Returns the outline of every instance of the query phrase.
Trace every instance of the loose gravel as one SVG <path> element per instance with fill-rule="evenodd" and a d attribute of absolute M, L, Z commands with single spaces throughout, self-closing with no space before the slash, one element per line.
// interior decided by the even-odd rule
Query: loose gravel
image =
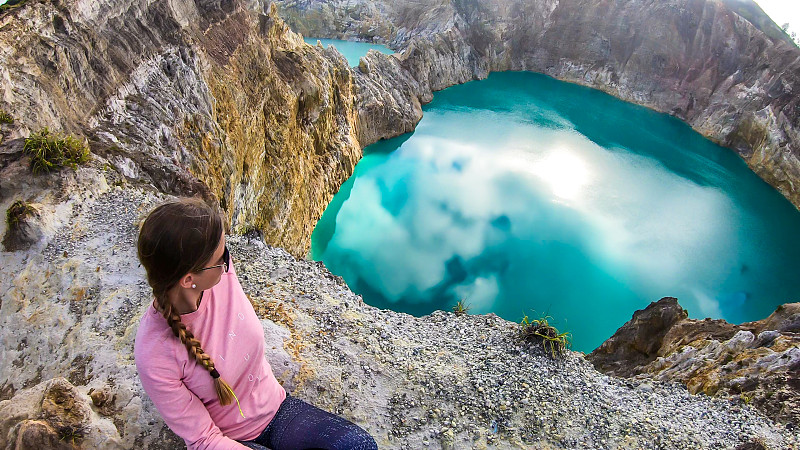
<path fill-rule="evenodd" d="M 772 449 L 800 449 L 798 431 L 774 422 L 740 400 L 690 395 L 683 385 L 620 379 L 601 374 L 577 352 L 568 352 L 563 359 L 554 359 L 539 348 L 520 339 L 519 325 L 493 315 L 461 315 L 440 311 L 421 317 L 370 307 L 338 277 L 329 273 L 321 263 L 294 259 L 286 251 L 266 245 L 258 235 L 228 236 L 228 243 L 241 284 L 264 322 L 273 371 L 290 393 L 358 423 L 376 438 L 380 448 L 496 448 L 711 449 L 733 448 L 755 440 Z M 92 318 L 96 332 L 115 335 L 114 340 L 132 336 L 130 326 L 151 299 L 135 257 L 136 222 L 163 197 L 131 186 L 111 189 L 74 206 L 71 228 L 59 231 L 41 253 L 49 265 L 81 259 L 81 270 L 95 269 L 103 287 L 131 283 L 130 296 L 119 300 L 118 312 L 105 319 Z"/>

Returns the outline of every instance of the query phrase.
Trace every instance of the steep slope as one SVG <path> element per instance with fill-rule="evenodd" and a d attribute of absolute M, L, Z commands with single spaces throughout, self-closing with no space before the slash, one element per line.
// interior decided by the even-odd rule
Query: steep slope
<path fill-rule="evenodd" d="M 796 207 L 800 204 L 800 97 L 796 93 L 800 85 L 800 48 L 784 40 L 772 39 L 721 1 L 701 0 L 643 1 L 544 0 L 540 1 L 415 0 L 407 2 L 326 0 L 318 2 L 278 1 L 281 14 L 293 28 L 321 37 L 336 37 L 385 42 L 402 51 L 401 61 L 423 87 L 434 90 L 486 76 L 490 71 L 529 70 L 599 89 L 618 97 L 678 117 L 709 138 L 736 151 L 756 173 L 786 196 Z"/>
<path fill-rule="evenodd" d="M 440 312 L 419 318 L 369 306 L 318 263 L 295 259 L 282 249 L 268 247 L 256 233 L 227 237 L 238 276 L 265 328 L 267 357 L 278 381 L 295 396 L 354 421 L 371 433 L 381 449 L 436 448 L 623 448 L 640 449 L 731 448 L 755 440 L 777 450 L 800 445 L 793 430 L 765 416 L 736 396 L 732 399 L 695 396 L 678 384 L 618 379 L 598 373 L 580 353 L 570 352 L 556 361 L 538 346 L 521 340 L 518 325 L 491 314 L 474 316 Z M 136 222 L 163 197 L 136 187 L 114 187 L 115 174 L 98 168 L 81 168 L 67 192 L 78 200 L 45 248 L 16 252 L 5 257 L 0 269 L 0 336 L 5 352 L 0 364 L 0 448 L 57 448 L 59 442 L 85 449 L 182 449 L 182 441 L 168 429 L 139 384 L 133 359 L 133 341 L 140 316 L 149 305 L 151 295 L 135 256 Z"/>
<path fill-rule="evenodd" d="M 772 39 L 786 42 L 791 44 L 796 45 L 781 27 L 772 20 L 754 0 L 723 0 L 729 8 L 748 21 L 761 31 Z"/>
<path fill-rule="evenodd" d="M 24 197 L 24 177 L 13 168 L 28 161 L 21 157 L 19 140 L 44 127 L 87 138 L 91 151 L 121 173 L 126 181 L 146 184 L 166 193 L 196 195 L 217 200 L 226 212 L 233 230 L 261 228 L 271 243 L 283 246 L 297 256 L 306 255 L 311 230 L 338 187 L 348 178 L 361 155 L 359 133 L 375 139 L 411 130 L 421 116 L 420 106 L 392 92 L 407 83 L 353 72 L 339 53 L 307 45 L 260 2 L 233 1 L 191 2 L 154 2 L 142 0 L 30 2 L 0 17 L 0 100 L 0 108 L 16 118 L 2 145 L 4 180 L 0 193 L 4 209 L 18 197 Z M 358 114 L 358 103 L 379 103 L 403 116 L 385 114 L 373 121 L 369 112 Z M 391 126 L 387 129 L 373 129 L 373 123 Z"/>

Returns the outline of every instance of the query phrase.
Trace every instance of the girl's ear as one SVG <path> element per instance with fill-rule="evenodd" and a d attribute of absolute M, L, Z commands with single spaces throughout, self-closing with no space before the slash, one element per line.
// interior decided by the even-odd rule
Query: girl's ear
<path fill-rule="evenodd" d="M 194 282 L 193 278 L 193 274 L 189 273 L 182 277 L 178 283 L 178 285 L 179 285 L 184 288 L 191 289 Z"/>

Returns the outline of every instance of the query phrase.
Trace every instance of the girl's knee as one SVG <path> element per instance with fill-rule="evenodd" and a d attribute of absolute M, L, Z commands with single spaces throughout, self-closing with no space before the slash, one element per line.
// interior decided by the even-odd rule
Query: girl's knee
<path fill-rule="evenodd" d="M 376 442 L 372 436 L 364 430 L 356 425 L 353 424 L 348 433 L 341 438 L 335 445 L 335 450 L 377 450 L 378 448 Z"/>

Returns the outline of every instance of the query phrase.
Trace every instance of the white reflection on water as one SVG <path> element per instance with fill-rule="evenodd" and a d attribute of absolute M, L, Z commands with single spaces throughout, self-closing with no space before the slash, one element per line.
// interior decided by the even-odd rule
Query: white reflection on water
<path fill-rule="evenodd" d="M 537 176 L 550 186 L 553 196 L 563 200 L 577 200 L 590 180 L 588 170 L 583 160 L 568 149 L 558 148 L 548 152 L 538 161 L 533 164 L 529 169 L 531 173 Z"/>
<path fill-rule="evenodd" d="M 491 145 L 474 142 L 470 136 L 442 138 L 419 133 L 388 157 L 388 162 L 355 180 L 349 199 L 339 211 L 335 233 L 329 245 L 356 261 L 341 275 L 350 280 L 361 278 L 380 289 L 389 301 L 416 296 L 436 286 L 447 276 L 446 264 L 454 258 L 469 262 L 506 237 L 495 226 L 498 217 L 506 217 L 510 224 L 508 232 L 514 239 L 567 242 L 574 234 L 590 236 L 581 243 L 589 259 L 606 267 L 616 278 L 653 299 L 666 295 L 692 295 L 702 314 L 719 317 L 719 305 L 711 292 L 729 274 L 738 246 L 734 225 L 734 209 L 727 196 L 714 188 L 699 185 L 667 170 L 655 160 L 627 152 L 600 147 L 581 135 L 569 130 L 515 128 L 521 125 L 505 123 L 507 134 L 494 133 Z M 496 274 L 482 274 L 450 287 L 457 298 L 469 297 L 477 312 L 489 312 L 503 285 Z"/>

